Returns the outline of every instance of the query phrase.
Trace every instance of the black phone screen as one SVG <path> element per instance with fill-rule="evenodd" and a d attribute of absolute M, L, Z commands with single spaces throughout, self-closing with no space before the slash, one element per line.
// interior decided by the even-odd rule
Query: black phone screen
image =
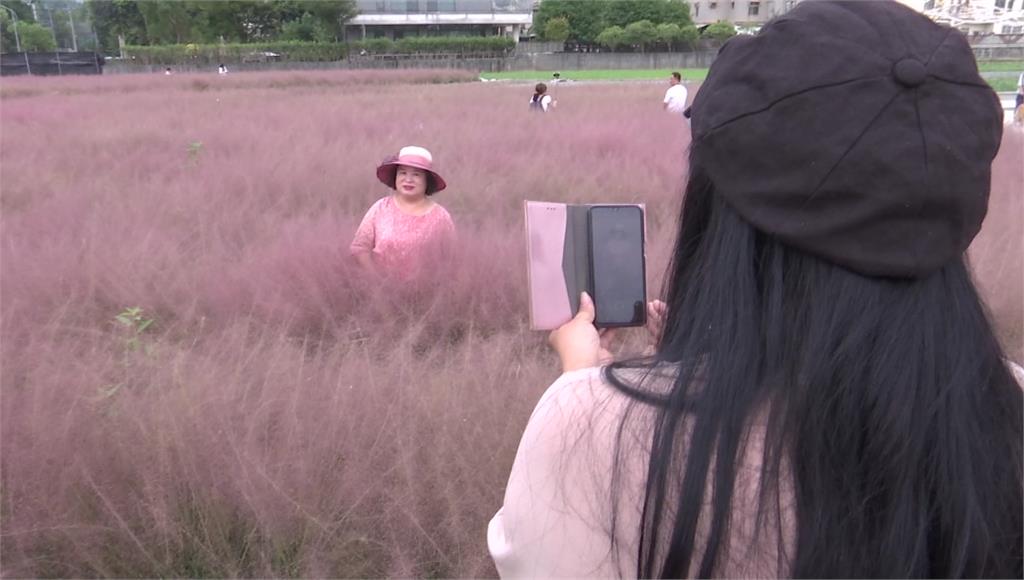
<path fill-rule="evenodd" d="M 589 234 L 593 296 L 596 310 L 595 325 L 602 327 L 619 326 L 638 326 L 646 323 L 646 296 L 643 212 L 639 206 L 596 206 L 589 209 Z"/>

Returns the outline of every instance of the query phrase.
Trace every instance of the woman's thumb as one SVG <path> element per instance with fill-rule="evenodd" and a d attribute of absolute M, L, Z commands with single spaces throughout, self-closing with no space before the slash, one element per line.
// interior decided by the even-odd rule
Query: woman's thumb
<path fill-rule="evenodd" d="M 595 316 L 595 307 L 591 298 L 587 292 L 582 292 L 580 299 L 580 308 L 575 318 L 588 323 L 593 323 Z"/>

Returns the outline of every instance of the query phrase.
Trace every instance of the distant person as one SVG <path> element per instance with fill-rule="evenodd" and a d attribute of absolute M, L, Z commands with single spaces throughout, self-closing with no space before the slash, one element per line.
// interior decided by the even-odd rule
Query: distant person
<path fill-rule="evenodd" d="M 417 279 L 446 260 L 454 253 L 455 225 L 449 213 L 431 197 L 447 187 L 446 182 L 434 168 L 433 156 L 427 149 L 416 146 L 402 147 L 397 155 L 388 156 L 376 169 L 377 179 L 396 192 L 375 202 L 362 219 L 350 247 L 350 252 L 367 271 L 379 275 L 405 280 Z"/>
<path fill-rule="evenodd" d="M 530 101 L 530 111 L 545 113 L 554 108 L 557 104 L 547 92 L 548 88 L 544 83 L 539 83 L 535 85 L 535 92 Z"/>
<path fill-rule="evenodd" d="M 579 314 L 548 337 L 564 372 L 539 398 L 519 444 L 501 508 L 490 522 L 486 539 L 498 573 L 504 578 L 1023 578 L 1024 567 L 1024 396 L 977 291 L 964 255 L 987 213 L 993 162 L 1002 140 L 1003 111 L 997 96 L 979 75 L 971 46 L 963 35 L 896 1 L 806 1 L 766 24 L 756 36 L 734 36 L 721 48 L 691 106 L 692 133 L 686 187 L 666 280 L 666 305 L 649 304 L 654 355 L 611 362 L 607 330 L 594 328 L 594 304 L 582 293 Z"/>
<path fill-rule="evenodd" d="M 165 75 L 172 75 L 172 69 L 169 67 L 167 67 L 164 72 Z"/>
<path fill-rule="evenodd" d="M 681 74 L 678 72 L 672 72 L 669 81 L 670 87 L 666 92 L 663 101 L 663 108 L 673 114 L 683 115 L 686 110 L 686 105 L 688 94 L 687 90 L 681 81 Z"/>
<path fill-rule="evenodd" d="M 1024 72 L 1022 72 L 1019 77 L 1015 102 L 1014 115 L 1014 120 L 1016 124 L 1024 124 Z"/>
<path fill-rule="evenodd" d="M 228 73 L 228 69 L 223 63 L 219 65 L 218 70 L 218 74 L 223 75 L 229 74 Z"/>
<path fill-rule="evenodd" d="M 551 79 L 552 84 L 556 84 L 559 83 L 564 82 L 562 78 L 561 77 L 560 72 L 554 72 L 552 76 L 552 81 Z"/>

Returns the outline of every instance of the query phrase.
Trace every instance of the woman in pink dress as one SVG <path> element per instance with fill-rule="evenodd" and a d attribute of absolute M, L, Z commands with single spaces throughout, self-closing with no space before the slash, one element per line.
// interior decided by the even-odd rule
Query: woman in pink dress
<path fill-rule="evenodd" d="M 431 152 L 424 148 L 415 146 L 406 146 L 398 154 L 386 158 L 377 168 L 377 178 L 396 192 L 375 202 L 365 215 L 350 246 L 350 252 L 363 267 L 372 273 L 405 280 L 417 279 L 435 270 L 448 260 L 454 250 L 455 228 L 451 216 L 442 206 L 431 199 L 434 194 L 446 188 L 446 181 L 434 170 Z"/>

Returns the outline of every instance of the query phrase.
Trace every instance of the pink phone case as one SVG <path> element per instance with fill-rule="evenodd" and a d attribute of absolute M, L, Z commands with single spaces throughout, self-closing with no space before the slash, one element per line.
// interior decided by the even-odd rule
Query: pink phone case
<path fill-rule="evenodd" d="M 530 313 L 531 328 L 535 330 L 550 330 L 560 326 L 572 318 L 573 314 L 563 266 L 567 226 L 567 204 L 526 201 L 525 205 Z"/>

